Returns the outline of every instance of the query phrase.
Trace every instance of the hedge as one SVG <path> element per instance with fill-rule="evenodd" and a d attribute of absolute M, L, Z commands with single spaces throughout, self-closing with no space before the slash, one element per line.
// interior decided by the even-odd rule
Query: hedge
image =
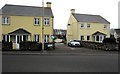
<path fill-rule="evenodd" d="M 26 41 L 24 42 L 20 42 L 20 50 L 42 50 L 42 43 L 34 42 L 30 41 Z"/>
<path fill-rule="evenodd" d="M 81 41 L 82 46 L 88 48 L 102 50 L 119 50 L 119 49 L 118 46 L 119 48 L 119 43 L 103 43 L 91 42 L 85 41 Z"/>
<path fill-rule="evenodd" d="M 12 46 L 13 46 L 12 42 L 10 42 L 2 41 L 2 50 L 4 51 L 8 50 L 12 50 Z"/>

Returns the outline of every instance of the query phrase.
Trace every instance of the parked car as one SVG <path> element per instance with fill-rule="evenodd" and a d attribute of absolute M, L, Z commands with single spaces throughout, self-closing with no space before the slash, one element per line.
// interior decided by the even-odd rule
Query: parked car
<path fill-rule="evenodd" d="M 73 46 L 78 47 L 82 46 L 79 40 L 71 40 L 68 42 L 68 46 Z"/>

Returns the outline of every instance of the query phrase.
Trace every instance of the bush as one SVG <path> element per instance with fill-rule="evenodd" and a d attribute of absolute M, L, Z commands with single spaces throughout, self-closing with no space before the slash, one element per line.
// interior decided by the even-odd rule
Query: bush
<path fill-rule="evenodd" d="M 105 38 L 103 41 L 103 43 L 116 43 L 116 39 L 114 38 Z"/>
<path fill-rule="evenodd" d="M 2 49 L 3 51 L 12 50 L 12 46 L 13 46 L 12 42 L 10 42 L 2 41 Z"/>
<path fill-rule="evenodd" d="M 23 41 L 25 42 L 20 42 L 20 50 L 42 50 L 42 43 L 35 42 L 29 41 Z"/>

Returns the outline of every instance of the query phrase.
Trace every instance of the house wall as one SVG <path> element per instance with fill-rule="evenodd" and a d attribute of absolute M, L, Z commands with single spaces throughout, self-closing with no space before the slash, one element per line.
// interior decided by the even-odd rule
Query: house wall
<path fill-rule="evenodd" d="M 9 16 L 10 18 L 10 24 L 8 25 L 4 25 L 3 23 L 2 29 L 3 27 L 2 32 L 4 34 L 9 34 L 7 33 L 12 32 L 20 28 L 22 28 L 26 30 L 31 33 L 31 40 L 32 42 L 34 38 L 34 34 L 39 34 L 40 36 L 39 40 L 40 38 L 40 42 L 42 42 L 42 17 L 36 17 L 39 18 L 40 18 L 41 22 L 40 20 L 40 25 L 36 25 L 38 26 L 34 25 L 34 18 L 36 18 L 35 16 Z M 44 26 L 44 34 L 53 35 L 53 20 L 52 22 L 53 18 L 51 17 L 47 17 L 50 18 L 50 25 L 48 26 Z"/>
<path fill-rule="evenodd" d="M 67 25 L 67 32 L 66 36 L 67 42 L 74 39 L 77 39 L 78 35 L 77 37 L 77 20 L 73 17 L 75 16 L 71 15 L 70 16 L 68 23 L 69 24 L 71 25 Z"/>
<path fill-rule="evenodd" d="M 79 32 L 78 35 L 80 40 L 80 36 L 83 35 L 85 36 L 84 40 L 87 41 L 87 35 L 91 36 L 90 39 L 90 41 L 93 41 L 92 34 L 98 31 L 107 35 L 106 37 L 108 37 L 109 39 L 110 35 L 110 24 L 107 24 L 107 28 L 105 30 L 104 28 L 104 24 L 100 23 L 89 23 L 83 22 L 79 22 L 78 25 L 79 25 L 78 30 L 79 28 Z M 84 24 L 85 26 L 85 28 L 80 28 L 80 24 Z M 90 24 L 90 28 L 87 28 L 87 24 Z"/>
<path fill-rule="evenodd" d="M 90 37 L 90 40 L 88 41 L 94 41 L 93 36 L 92 38 L 92 34 L 98 31 L 103 33 L 107 35 L 106 37 L 108 37 L 109 39 L 110 35 L 110 24 L 107 24 L 107 28 L 105 30 L 104 28 L 104 24 L 102 23 L 93 23 L 81 22 L 77 22 L 77 21 L 71 13 L 68 23 L 69 24 L 71 25 L 69 27 L 67 24 L 67 38 L 66 36 L 67 40 L 67 43 L 70 39 L 71 40 L 75 39 L 80 40 L 80 36 L 83 35 L 84 37 L 85 42 L 87 39 L 87 35 L 91 36 Z M 80 28 L 80 24 L 85 24 L 86 25 L 85 28 Z M 91 27 L 90 28 L 86 28 L 88 23 L 89 24 L 90 24 Z"/>

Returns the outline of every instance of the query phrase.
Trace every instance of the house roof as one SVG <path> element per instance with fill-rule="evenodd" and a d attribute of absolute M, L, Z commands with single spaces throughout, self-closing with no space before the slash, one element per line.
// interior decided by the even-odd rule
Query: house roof
<path fill-rule="evenodd" d="M 27 31 L 22 28 L 20 28 L 16 30 L 12 32 L 11 32 L 7 34 L 14 35 L 27 35 L 31 34 L 31 33 Z"/>
<path fill-rule="evenodd" d="M 99 23 L 110 24 L 110 22 L 109 22 L 105 19 L 99 15 L 94 15 L 86 14 L 82 14 L 72 13 L 72 14 L 76 19 L 78 22 L 84 22 L 95 23 Z"/>
<path fill-rule="evenodd" d="M 92 34 L 93 35 L 107 35 L 101 32 L 98 31 Z"/>
<path fill-rule="evenodd" d="M 41 7 L 29 6 L 15 5 L 6 4 L 4 7 L 2 7 L 1 11 L 2 9 L 2 14 L 9 15 L 15 15 L 28 16 L 42 16 L 43 14 L 43 8 Z M 45 7 L 44 8 L 44 16 L 53 16 L 53 14 L 51 8 Z"/>

